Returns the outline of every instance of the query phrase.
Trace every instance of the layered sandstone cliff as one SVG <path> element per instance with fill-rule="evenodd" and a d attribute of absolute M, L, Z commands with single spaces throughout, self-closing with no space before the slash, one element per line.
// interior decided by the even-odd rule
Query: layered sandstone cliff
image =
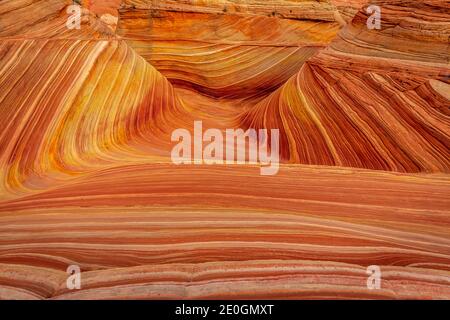
<path fill-rule="evenodd" d="M 449 7 L 445 1 L 376 1 L 382 9 L 382 29 L 366 29 L 367 13 L 364 1 L 174 1 L 168 0 L 84 1 L 81 29 L 66 29 L 68 1 L 11 0 L 0 3 L 0 299 L 211 298 L 227 299 L 316 298 L 450 299 L 449 104 Z M 194 120 L 202 120 L 205 128 L 280 128 L 283 161 L 277 176 L 259 176 L 259 165 L 176 166 L 170 161 L 171 133 L 176 128 L 191 129 Z M 67 266 L 79 265 L 83 273 L 80 291 L 66 288 Z M 366 268 L 371 265 L 379 265 L 382 272 L 381 290 L 368 290 Z"/>

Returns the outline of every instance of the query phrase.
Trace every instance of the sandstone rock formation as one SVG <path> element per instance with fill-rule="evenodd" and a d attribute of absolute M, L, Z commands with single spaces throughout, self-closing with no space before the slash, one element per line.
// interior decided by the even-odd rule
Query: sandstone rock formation
<path fill-rule="evenodd" d="M 376 1 L 382 9 L 382 29 L 367 30 L 366 1 L 310 1 L 166 0 L 84 1 L 81 29 L 66 28 L 68 0 L 12 0 L 0 2 L 0 299 L 217 298 L 269 299 L 274 298 L 450 299 L 450 165 L 449 148 L 450 78 L 449 67 L 450 7 L 445 1 Z M 171 133 L 176 128 L 191 129 L 194 120 L 202 120 L 206 128 L 280 128 L 282 163 L 277 176 L 259 176 L 259 165 L 176 166 L 170 161 Z M 66 288 L 67 266 L 80 265 L 83 285 L 79 291 Z M 382 272 L 382 289 L 368 290 L 366 267 L 378 264 Z"/>

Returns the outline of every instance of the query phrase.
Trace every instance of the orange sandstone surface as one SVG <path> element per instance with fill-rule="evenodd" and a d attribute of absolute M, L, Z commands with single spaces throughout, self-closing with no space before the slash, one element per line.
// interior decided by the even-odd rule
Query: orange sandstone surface
<path fill-rule="evenodd" d="M 168 0 L 82 1 L 81 29 L 66 28 L 68 0 L 11 0 L 0 2 L 0 299 L 281 299 L 450 299 L 450 66 L 450 7 L 446 1 L 372 1 L 382 9 L 381 29 L 367 29 L 367 1 L 308 1 Z M 194 120 L 202 120 L 204 128 L 279 128 L 281 161 L 278 175 L 260 176 L 259 165 L 176 165 L 171 162 L 171 132 L 178 128 L 192 129 Z M 79 265 L 82 272 L 81 290 L 71 290 L 66 287 L 68 265 Z M 381 289 L 368 290 L 366 267 L 373 265 L 381 267 Z"/>

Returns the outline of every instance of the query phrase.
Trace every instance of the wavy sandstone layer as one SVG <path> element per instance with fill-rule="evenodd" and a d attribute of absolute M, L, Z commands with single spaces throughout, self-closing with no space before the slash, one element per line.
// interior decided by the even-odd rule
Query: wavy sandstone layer
<path fill-rule="evenodd" d="M 66 29 L 68 1 L 9 0 L 0 2 L 0 299 L 36 299 L 181 298 L 266 299 L 275 298 L 450 299 L 449 104 L 449 5 L 441 1 L 378 1 L 382 9 L 382 30 L 367 30 L 364 1 L 272 1 L 135 1 L 84 1 L 82 29 Z M 170 161 L 171 133 L 176 128 L 192 129 L 194 120 L 202 120 L 205 128 L 280 128 L 283 162 L 277 176 L 259 176 L 259 165 L 176 166 Z M 80 265 L 82 272 L 81 291 L 66 288 L 68 265 Z M 368 290 L 366 267 L 378 264 L 382 273 L 381 290 Z M 118 28 L 110 17 L 119 16 Z M 16 19 L 34 12 L 31 19 Z"/>
<path fill-rule="evenodd" d="M 450 16 L 441 2 L 425 4 L 415 3 L 407 6 L 402 2 L 397 4 L 379 1 L 379 5 L 383 7 L 382 30 L 368 30 L 366 26 L 367 15 L 363 9 L 327 48 L 306 62 L 297 74 L 271 95 L 240 116 L 240 123 L 246 127 L 259 127 L 281 128 L 283 133 L 281 147 L 284 158 L 296 163 L 331 165 L 403 172 L 448 172 L 450 168 L 449 147 L 449 117 L 450 113 L 448 95 L 450 89 L 449 72 L 449 58 Z"/>

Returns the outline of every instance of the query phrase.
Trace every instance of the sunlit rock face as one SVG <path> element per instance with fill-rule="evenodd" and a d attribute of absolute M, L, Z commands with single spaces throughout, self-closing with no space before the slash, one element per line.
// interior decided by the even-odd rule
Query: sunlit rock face
<path fill-rule="evenodd" d="M 320 49 L 324 48 L 335 36 L 338 30 L 338 25 L 333 19 L 333 7 L 327 3 L 321 5 L 308 3 L 305 10 L 313 10 L 309 7 L 316 8 L 317 16 L 316 20 L 300 20 L 301 14 L 288 19 L 280 18 L 270 12 L 271 7 L 252 0 L 237 15 L 215 9 L 230 6 L 230 1 L 225 1 L 219 5 L 202 6 L 200 1 L 190 1 L 185 6 L 176 1 L 160 2 L 156 6 L 152 6 L 150 1 L 128 1 L 132 3 L 120 11 L 120 22 L 117 32 L 127 43 L 168 78 L 171 82 L 181 87 L 192 88 L 205 95 L 217 98 L 245 98 L 264 95 L 272 91 L 288 80 L 290 76 L 297 72 L 303 63 Z M 285 4 L 282 0 L 277 12 L 283 12 Z M 296 3 L 297 11 L 302 12 L 302 3 Z"/>
<path fill-rule="evenodd" d="M 298 163 L 353 167 L 404 172 L 448 172 L 450 163 L 448 155 L 448 124 L 449 106 L 448 95 L 443 92 L 449 92 L 449 51 L 450 23 L 448 13 L 440 2 L 424 4 L 414 2 L 407 6 L 403 2 L 381 1 L 377 4 L 382 8 L 382 30 L 368 30 L 366 23 L 368 16 L 365 9 L 358 12 L 352 21 L 338 35 L 328 47 L 309 59 L 294 76 L 270 96 L 246 112 L 241 118 L 241 122 L 247 126 L 270 127 L 283 128 L 283 156 L 292 162 Z"/>
<path fill-rule="evenodd" d="M 443 1 L 371 1 L 381 8 L 381 29 L 367 29 L 367 1 L 294 1 L 170 0 L 82 1 L 81 29 L 67 29 L 67 8 L 73 1 L 0 0 L 0 299 L 107 299 L 116 298 L 247 299 L 331 299 L 450 299 L 450 169 L 449 148 L 450 79 L 449 68 L 450 6 Z M 197 119 L 203 121 L 204 128 L 279 128 L 282 162 L 277 176 L 260 176 L 259 165 L 174 165 L 170 159 L 172 131 L 180 127 L 190 130 Z M 81 288 L 72 290 L 66 286 L 68 265 L 78 265 L 82 272 Z M 368 266 L 378 266 L 381 271 L 381 288 L 368 289 Z"/>

